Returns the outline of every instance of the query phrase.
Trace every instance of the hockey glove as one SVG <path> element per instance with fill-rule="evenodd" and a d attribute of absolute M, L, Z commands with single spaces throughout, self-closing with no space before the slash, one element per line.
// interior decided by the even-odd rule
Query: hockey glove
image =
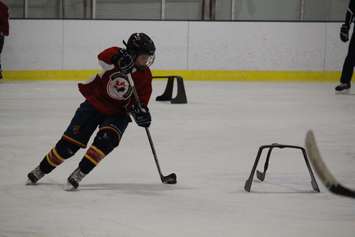
<path fill-rule="evenodd" d="M 340 32 L 340 37 L 341 41 L 346 42 L 349 40 L 349 27 L 350 29 L 349 25 L 345 24 L 342 24 Z"/>
<path fill-rule="evenodd" d="M 130 112 L 135 121 L 138 126 L 144 127 L 146 128 L 150 126 L 151 122 L 151 116 L 148 107 L 144 106 L 146 105 L 141 105 L 140 107 L 136 105 L 133 105 Z"/>
<path fill-rule="evenodd" d="M 131 72 L 134 66 L 134 63 L 132 58 L 125 49 L 120 49 L 118 53 L 112 56 L 111 60 L 113 64 L 114 64 L 119 68 L 122 73 L 127 74 Z"/>

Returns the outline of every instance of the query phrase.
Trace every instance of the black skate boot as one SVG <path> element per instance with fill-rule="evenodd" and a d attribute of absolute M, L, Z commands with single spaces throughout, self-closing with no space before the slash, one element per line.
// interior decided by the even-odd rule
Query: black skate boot
<path fill-rule="evenodd" d="M 341 83 L 341 84 L 335 87 L 335 91 L 338 92 L 344 92 L 348 91 L 351 87 L 351 84 L 349 83 Z"/>
<path fill-rule="evenodd" d="M 45 173 L 41 171 L 40 166 L 37 166 L 36 168 L 29 173 L 28 172 L 27 178 L 28 176 L 28 180 L 26 181 L 26 185 L 33 185 L 37 184 L 38 180 L 42 178 L 45 174 Z"/>
<path fill-rule="evenodd" d="M 80 171 L 80 168 L 76 168 L 78 169 L 74 170 L 72 174 L 68 177 L 67 182 L 65 185 L 64 190 L 67 191 L 74 191 L 78 188 L 80 181 L 87 175 Z"/>

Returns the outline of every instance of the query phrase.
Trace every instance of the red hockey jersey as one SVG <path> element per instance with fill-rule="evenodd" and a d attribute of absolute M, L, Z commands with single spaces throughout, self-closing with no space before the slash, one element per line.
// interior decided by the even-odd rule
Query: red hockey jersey
<path fill-rule="evenodd" d="M 114 47 L 105 50 L 101 53 L 98 56 L 99 61 L 103 61 L 108 66 L 112 66 L 112 69 L 107 69 L 101 76 L 97 75 L 93 80 L 86 83 L 79 83 L 79 90 L 84 97 L 100 112 L 107 115 L 118 115 L 127 113 L 127 109 L 135 102 L 134 99 L 129 82 L 126 77 L 121 74 L 117 68 L 113 66 L 111 61 L 112 55 L 118 51 L 119 47 Z M 152 92 L 152 75 L 150 70 L 148 67 L 142 71 L 136 71 L 132 73 L 133 82 L 141 103 L 147 106 Z"/>

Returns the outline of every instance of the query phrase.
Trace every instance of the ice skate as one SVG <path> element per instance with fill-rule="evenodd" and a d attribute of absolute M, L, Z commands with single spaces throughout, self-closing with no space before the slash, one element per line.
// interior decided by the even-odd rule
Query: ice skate
<path fill-rule="evenodd" d="M 43 173 L 38 165 L 36 168 L 29 173 L 28 172 L 27 178 L 28 176 L 28 180 L 26 181 L 26 185 L 33 185 L 37 184 L 38 180 L 42 178 L 45 174 L 44 171 Z"/>
<path fill-rule="evenodd" d="M 351 87 L 352 86 L 348 83 L 341 83 L 341 84 L 335 87 L 335 91 L 338 93 L 344 93 L 349 92 L 349 91 Z"/>
<path fill-rule="evenodd" d="M 64 190 L 67 191 L 74 191 L 78 188 L 80 181 L 87 175 L 80 171 L 80 168 L 77 168 L 68 178 L 66 183 L 64 187 Z"/>

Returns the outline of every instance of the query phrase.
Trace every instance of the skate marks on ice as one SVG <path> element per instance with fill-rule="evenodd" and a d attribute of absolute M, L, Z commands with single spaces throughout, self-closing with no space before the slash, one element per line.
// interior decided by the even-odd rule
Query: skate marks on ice
<path fill-rule="evenodd" d="M 156 123 L 151 124 L 158 151 L 166 171 L 176 171 L 179 176 L 179 183 L 175 186 L 167 186 L 159 182 L 146 139 L 140 128 L 134 129 L 127 134 L 117 157 L 106 160 L 102 167 L 80 185 L 79 192 L 69 193 L 62 190 L 67 176 L 79 159 L 75 158 L 36 186 L 25 186 L 24 181 L 28 170 L 37 159 L 31 158 L 40 155 L 48 148 L 46 144 L 56 139 L 70 118 L 73 108 L 81 99 L 72 83 L 20 83 L 0 92 L 0 149 L 2 154 L 0 169 L 0 236 L 30 237 L 39 236 L 53 237 L 102 236 L 167 236 L 171 237 L 186 236 L 204 237 L 227 236 L 246 236 L 331 237 L 339 235 L 339 228 L 343 236 L 350 237 L 355 233 L 353 199 L 340 198 L 327 192 L 310 195 L 309 176 L 299 156 L 272 162 L 270 172 L 263 183 L 255 183 L 252 194 L 244 192 L 243 185 L 250 170 L 257 146 L 276 140 L 293 144 L 303 144 L 306 129 L 310 127 L 325 131 L 323 139 L 337 141 L 327 155 L 334 157 L 343 151 L 335 144 L 343 144 L 348 152 L 355 153 L 352 138 L 355 130 L 351 118 L 355 102 L 349 96 L 334 96 L 331 84 L 304 84 L 195 82 L 189 81 L 186 85 L 191 98 L 188 105 L 171 105 L 152 101 L 152 109 Z M 354 167 L 354 159 L 338 159 L 332 167 L 349 171 L 343 167 Z M 135 149 L 137 159 L 126 159 L 131 149 L 132 140 L 142 145 L 142 149 Z M 353 180 L 355 176 L 350 171 L 347 176 Z M 162 81 L 155 81 L 155 86 L 161 85 Z M 42 90 L 34 88 L 40 85 Z M 16 155 L 8 155 L 12 151 Z"/>
<path fill-rule="evenodd" d="M 82 184 L 78 187 L 80 192 L 91 191 L 95 190 L 96 191 L 104 191 L 102 190 L 111 191 L 117 191 L 125 193 L 141 195 L 160 195 L 166 192 L 177 190 L 186 190 L 193 189 L 192 187 L 188 187 L 180 185 L 168 186 L 161 183 L 97 183 L 93 184 Z"/>
<path fill-rule="evenodd" d="M 351 91 L 344 91 L 342 92 L 335 92 L 335 95 L 342 96 L 342 95 L 345 96 L 355 96 L 355 92 Z"/>
<path fill-rule="evenodd" d="M 191 186 L 189 187 L 182 185 L 167 186 L 161 183 L 131 183 L 128 182 L 124 183 L 82 183 L 76 191 L 78 192 L 95 191 L 95 192 L 100 191 L 112 191 L 116 193 L 123 193 L 141 195 L 151 195 L 149 196 L 161 195 L 166 192 L 177 190 L 191 190 L 196 189 Z M 65 183 L 55 182 L 51 182 L 45 181 L 47 182 L 39 182 L 34 185 L 27 185 L 23 184 L 26 189 L 48 191 L 53 190 L 64 191 Z"/>

